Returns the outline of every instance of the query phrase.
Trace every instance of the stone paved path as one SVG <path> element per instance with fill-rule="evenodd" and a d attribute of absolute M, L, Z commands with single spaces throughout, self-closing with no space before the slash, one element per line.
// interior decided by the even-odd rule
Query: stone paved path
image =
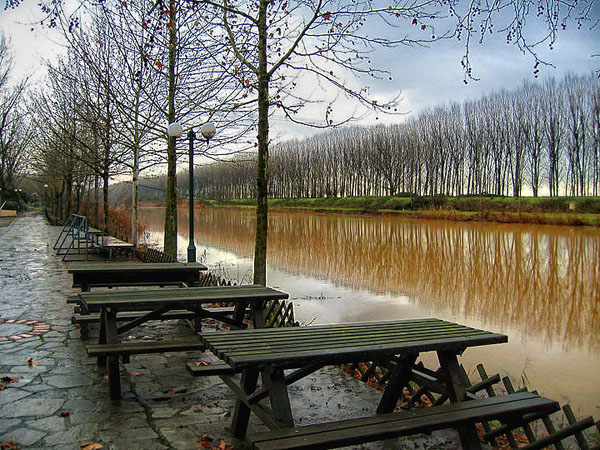
<path fill-rule="evenodd" d="M 208 435 L 218 443 L 221 438 L 238 450 L 243 445 L 231 437 L 228 430 L 233 403 L 231 394 L 217 376 L 194 380 L 185 371 L 185 362 L 211 358 L 206 354 L 158 354 L 134 356 L 131 363 L 122 367 L 123 400 L 110 402 L 103 371 L 86 355 L 79 331 L 70 323 L 71 305 L 66 304 L 66 296 L 74 293 L 66 267 L 51 249 L 60 228 L 48 226 L 40 214 L 30 213 L 18 218 L 7 227 L 0 229 L 0 319 L 0 336 L 8 336 L 8 340 L 0 342 L 0 421 L 0 443 L 19 442 L 19 448 L 46 449 L 78 449 L 85 443 L 99 443 L 106 449 L 194 449 L 203 435 Z M 380 394 L 335 369 L 325 369 L 316 376 L 309 377 L 292 387 L 291 396 L 297 424 L 308 424 L 323 419 L 336 419 L 354 415 L 359 411 L 371 414 Z M 455 433 L 449 432 L 432 436 L 377 443 L 361 447 L 370 449 L 457 448 Z M 139 327 L 130 338 L 140 339 L 189 334 L 190 330 L 179 321 Z M 42 321 L 50 325 L 49 331 L 38 325 L 39 334 L 12 340 L 10 336 L 26 335 L 34 328 L 30 325 L 10 321 Z M 251 420 L 250 430 L 261 430 L 262 425 Z"/>

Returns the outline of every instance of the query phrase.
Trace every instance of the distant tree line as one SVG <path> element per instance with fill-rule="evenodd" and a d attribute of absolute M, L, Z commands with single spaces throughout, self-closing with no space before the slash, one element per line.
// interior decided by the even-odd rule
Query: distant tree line
<path fill-rule="evenodd" d="M 596 76 L 569 76 L 558 82 L 553 79 L 540 83 L 525 82 L 518 90 L 498 92 L 480 99 L 431 108 L 400 124 L 371 127 L 348 127 L 335 129 L 303 140 L 286 141 L 273 148 L 270 157 L 270 196 L 278 198 L 345 196 L 432 195 L 474 195 L 521 196 L 527 187 L 534 197 L 542 194 L 580 196 L 600 194 L 600 84 Z M 249 198 L 255 196 L 255 163 L 250 155 L 245 158 L 238 156 L 228 161 L 221 161 L 197 170 L 196 193 L 206 198 Z"/>

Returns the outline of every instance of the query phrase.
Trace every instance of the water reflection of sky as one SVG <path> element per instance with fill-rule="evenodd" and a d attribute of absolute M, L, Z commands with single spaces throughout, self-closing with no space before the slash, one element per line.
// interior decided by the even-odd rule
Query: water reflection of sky
<path fill-rule="evenodd" d="M 391 217 L 353 216 L 298 213 L 272 213 L 270 221 L 268 283 L 289 293 L 294 303 L 296 319 L 303 323 L 349 322 L 420 317 L 437 317 L 509 335 L 509 344 L 492 348 L 469 349 L 462 359 L 467 369 L 484 360 L 491 370 L 510 374 L 514 378 L 527 376 L 530 385 L 544 392 L 552 392 L 557 399 L 565 394 L 572 405 L 599 415 L 600 388 L 583 375 L 600 371 L 600 300 L 600 234 L 595 229 L 444 222 L 409 221 Z M 251 283 L 254 219 L 252 212 L 208 209 L 197 211 L 195 223 L 198 254 L 212 271 L 242 283 Z M 160 210 L 146 210 L 144 214 L 150 240 L 160 245 L 162 240 L 162 215 Z M 181 260 L 185 260 L 187 244 L 187 218 L 181 210 L 178 246 Z"/>

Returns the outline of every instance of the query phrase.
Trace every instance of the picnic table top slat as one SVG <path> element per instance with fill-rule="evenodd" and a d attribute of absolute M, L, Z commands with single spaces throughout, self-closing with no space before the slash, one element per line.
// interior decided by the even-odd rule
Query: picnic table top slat
<path fill-rule="evenodd" d="M 235 344 L 231 343 L 218 345 L 213 345 L 215 349 L 222 351 L 227 351 L 229 355 L 241 357 L 270 352 L 274 347 L 279 354 L 287 352 L 293 353 L 317 347 L 321 349 L 328 348 L 335 348 L 341 345 L 345 347 L 381 344 L 392 342 L 412 342 L 436 339 L 469 338 L 470 339 L 486 335 L 486 332 L 478 330 L 471 331 L 437 332 L 420 333 L 384 334 L 372 337 L 365 337 L 357 336 L 353 338 L 339 337 L 332 337 L 321 339 L 317 336 L 314 336 L 309 339 L 305 338 L 300 338 L 294 341 L 255 342 Z"/>
<path fill-rule="evenodd" d="M 340 324 L 312 327 L 249 330 L 241 332 L 235 331 L 202 336 L 203 340 L 214 354 L 227 362 L 234 368 L 272 363 L 286 364 L 290 367 L 318 359 L 326 361 L 338 361 L 368 356 L 369 359 L 403 353 L 450 349 L 458 350 L 473 346 L 507 342 L 507 336 L 476 329 L 436 319 L 417 319 L 413 320 L 380 322 L 368 322 L 361 324 Z"/>
<path fill-rule="evenodd" d="M 124 262 L 114 263 L 71 263 L 68 268 L 68 273 L 74 274 L 78 274 L 102 272 L 120 272 L 169 271 L 184 271 L 195 272 L 207 270 L 205 265 L 198 263 L 128 263 Z"/>
<path fill-rule="evenodd" d="M 160 289 L 94 293 L 85 292 L 79 294 L 82 303 L 91 313 L 104 307 L 147 307 L 151 308 L 157 305 L 165 305 L 171 303 L 190 303 L 194 304 L 203 303 L 244 301 L 284 299 L 288 298 L 288 294 L 274 289 L 258 285 L 214 287 L 198 287 L 174 289 Z"/>

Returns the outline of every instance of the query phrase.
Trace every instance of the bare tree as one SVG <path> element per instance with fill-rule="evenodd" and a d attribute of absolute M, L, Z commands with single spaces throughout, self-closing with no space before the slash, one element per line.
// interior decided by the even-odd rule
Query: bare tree
<path fill-rule="evenodd" d="M 13 66 L 8 43 L 4 36 L 0 35 L 0 188 L 4 190 L 13 189 L 26 169 L 27 148 L 31 138 L 31 129 L 26 110 L 24 100 L 27 78 L 13 84 L 11 74 Z"/>

